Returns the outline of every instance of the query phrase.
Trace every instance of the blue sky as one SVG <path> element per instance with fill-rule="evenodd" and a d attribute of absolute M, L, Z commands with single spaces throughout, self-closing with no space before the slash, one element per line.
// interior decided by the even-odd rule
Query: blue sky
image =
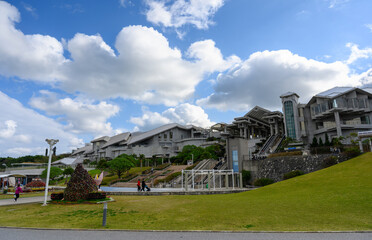
<path fill-rule="evenodd" d="M 43 1 L 0 1 L 0 118 L 0 156 L 18 156 L 30 154 L 42 154 L 46 147 L 45 138 L 59 138 L 58 152 L 67 152 L 97 137 L 105 135 L 111 136 L 124 131 L 144 131 L 168 123 L 192 124 L 205 127 L 217 122 L 231 122 L 234 118 L 244 114 L 256 105 L 272 110 L 281 110 L 280 95 L 290 90 L 299 94 L 301 102 L 306 102 L 312 95 L 336 86 L 366 87 L 372 85 L 372 2 L 368 0 L 311 0 L 307 1 L 285 0 L 160 0 L 65 1 L 59 0 Z"/>

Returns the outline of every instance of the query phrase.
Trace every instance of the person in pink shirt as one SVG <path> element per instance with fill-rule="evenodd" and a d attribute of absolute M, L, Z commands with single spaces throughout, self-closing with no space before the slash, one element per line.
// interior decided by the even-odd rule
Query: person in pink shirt
<path fill-rule="evenodd" d="M 19 183 L 15 191 L 15 196 L 14 201 L 16 202 L 19 197 L 20 192 L 23 192 L 21 186 L 20 188 L 20 184 Z"/>

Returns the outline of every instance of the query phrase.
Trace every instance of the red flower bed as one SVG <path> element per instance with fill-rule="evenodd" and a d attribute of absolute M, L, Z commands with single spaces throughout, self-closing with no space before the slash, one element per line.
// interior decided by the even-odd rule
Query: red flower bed
<path fill-rule="evenodd" d="M 40 180 L 35 180 L 31 182 L 26 185 L 26 187 L 32 188 L 35 187 L 45 187 L 45 183 Z"/>

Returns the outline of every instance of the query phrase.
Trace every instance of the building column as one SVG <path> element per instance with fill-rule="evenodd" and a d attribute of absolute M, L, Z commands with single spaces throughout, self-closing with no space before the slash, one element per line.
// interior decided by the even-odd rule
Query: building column
<path fill-rule="evenodd" d="M 279 134 L 279 128 L 278 123 L 279 122 L 275 121 L 275 133 L 276 135 Z"/>
<path fill-rule="evenodd" d="M 252 132 L 251 130 L 252 138 L 254 138 L 255 130 L 254 132 L 254 127 L 252 125 Z"/>
<path fill-rule="evenodd" d="M 243 137 L 243 129 L 242 128 L 238 129 L 240 130 L 240 137 Z"/>
<path fill-rule="evenodd" d="M 243 130 L 244 132 L 244 139 L 247 139 L 247 128 L 245 126 Z"/>
<path fill-rule="evenodd" d="M 335 111 L 334 114 L 336 126 L 337 134 L 338 137 L 342 136 L 342 133 L 340 121 L 339 112 L 337 111 Z"/>
<path fill-rule="evenodd" d="M 272 124 L 270 124 L 270 135 L 274 135 L 274 130 Z"/>

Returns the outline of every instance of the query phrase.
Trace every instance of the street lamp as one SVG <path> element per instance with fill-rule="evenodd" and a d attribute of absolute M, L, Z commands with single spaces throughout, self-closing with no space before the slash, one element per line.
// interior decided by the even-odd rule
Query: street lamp
<path fill-rule="evenodd" d="M 47 176 L 45 192 L 44 202 L 42 206 L 46 206 L 47 204 L 47 199 L 49 183 L 50 171 L 51 165 L 52 151 L 52 147 L 60 140 L 56 139 L 46 139 L 46 141 L 49 145 L 50 146 L 49 151 L 49 158 L 48 163 Z"/>

